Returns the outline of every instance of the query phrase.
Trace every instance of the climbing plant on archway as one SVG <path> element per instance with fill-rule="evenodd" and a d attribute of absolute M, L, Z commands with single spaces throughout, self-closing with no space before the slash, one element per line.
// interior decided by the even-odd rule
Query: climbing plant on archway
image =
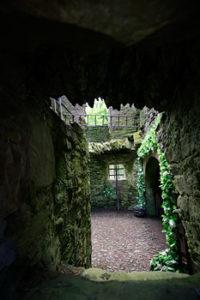
<path fill-rule="evenodd" d="M 177 192 L 173 183 L 173 177 L 168 163 L 165 158 L 165 156 L 158 144 L 156 134 L 156 130 L 161 120 L 162 115 L 159 115 L 156 121 L 153 125 L 151 129 L 147 134 L 138 150 L 138 182 L 137 186 L 138 192 L 138 202 L 137 206 L 141 208 L 145 208 L 146 204 L 144 196 L 145 191 L 144 172 L 143 174 L 142 160 L 151 152 L 157 152 L 159 156 L 160 176 L 160 180 L 162 193 L 162 197 L 163 201 L 162 205 L 164 212 L 162 216 L 163 230 L 166 234 L 166 241 L 169 246 L 169 248 L 159 253 L 157 257 L 153 258 L 150 263 L 150 270 L 175 271 L 179 272 L 179 260 L 177 240 L 176 230 L 176 226 L 178 221 L 178 216 L 177 212 L 176 203 Z"/>

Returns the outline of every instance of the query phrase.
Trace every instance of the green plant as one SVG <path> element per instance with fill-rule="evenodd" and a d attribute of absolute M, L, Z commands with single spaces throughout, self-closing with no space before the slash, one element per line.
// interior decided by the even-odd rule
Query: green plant
<path fill-rule="evenodd" d="M 142 164 L 140 159 L 139 157 L 137 158 L 138 162 L 138 169 L 137 176 L 138 174 L 137 191 L 138 194 L 137 199 L 137 207 L 141 208 L 145 208 L 146 205 L 144 197 L 145 190 L 144 175 L 142 167 Z"/>
<path fill-rule="evenodd" d="M 175 260 L 173 256 L 170 252 L 170 249 L 166 249 L 166 250 L 159 252 L 159 253 L 156 258 L 151 259 L 150 264 L 150 270 L 155 271 L 163 271 L 180 272 L 179 268 L 178 259 Z"/>
<path fill-rule="evenodd" d="M 86 118 L 87 124 L 90 125 L 103 125 L 108 124 L 108 110 L 104 100 L 100 98 L 98 99 L 100 100 L 95 99 L 94 103 L 93 108 L 92 108 L 88 106 L 86 109 L 86 115 L 88 115 Z"/>
<path fill-rule="evenodd" d="M 106 199 L 107 198 L 115 194 L 115 189 L 113 188 L 107 188 L 103 191 L 103 195 Z"/>
<path fill-rule="evenodd" d="M 137 159 L 138 167 L 138 173 L 137 171 L 138 177 L 137 189 L 138 193 L 137 198 L 138 203 L 137 206 L 141 208 L 145 208 L 146 206 L 144 195 L 145 191 L 144 175 L 142 166 L 142 162 L 143 158 L 147 155 L 152 151 L 156 151 L 158 147 L 158 145 L 156 135 L 156 130 L 159 123 L 161 119 L 161 115 L 159 115 L 158 118 L 154 124 L 151 129 L 147 134 L 142 143 L 137 153 L 138 157 Z"/>
<path fill-rule="evenodd" d="M 165 158 L 164 154 L 161 150 L 157 141 L 156 134 L 156 130 L 161 119 L 161 115 L 159 115 L 156 121 L 149 132 L 147 134 L 140 147 L 138 151 L 138 182 L 137 186 L 138 190 L 138 206 L 145 208 L 146 205 L 144 197 L 145 187 L 144 179 L 144 175 L 142 167 L 142 159 L 152 151 L 157 151 L 160 161 L 159 160 L 160 172 L 160 185 L 162 192 L 162 197 L 163 201 L 162 205 L 164 212 L 162 216 L 163 230 L 166 234 L 166 241 L 170 248 L 164 251 L 160 252 L 157 257 L 153 258 L 150 263 L 150 270 L 175 271 L 179 272 L 179 261 L 177 241 L 176 230 L 176 225 L 178 221 L 178 217 L 176 207 L 176 202 L 177 192 L 173 184 L 173 177 L 171 173 L 169 165 Z"/>

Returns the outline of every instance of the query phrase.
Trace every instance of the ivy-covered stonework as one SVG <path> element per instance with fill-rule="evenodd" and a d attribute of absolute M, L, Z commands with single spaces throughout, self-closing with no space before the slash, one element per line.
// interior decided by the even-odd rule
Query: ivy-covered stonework
<path fill-rule="evenodd" d="M 133 209 L 133 207 L 136 203 L 136 194 L 137 192 L 136 187 L 137 177 L 136 156 L 136 151 L 122 151 L 106 152 L 99 154 L 90 153 L 90 163 L 91 197 L 91 202 L 92 208 L 116 208 L 116 185 L 115 181 L 109 180 L 108 169 L 109 171 L 109 164 L 112 164 L 116 162 L 124 165 L 126 176 L 126 180 L 119 180 L 118 183 L 120 206 L 121 209 Z M 105 192 L 109 189 L 115 191 L 110 194 Z"/>
<path fill-rule="evenodd" d="M 109 164 L 122 164 L 124 167 L 126 176 L 125 180 L 118 180 L 118 194 L 120 205 L 120 209 L 133 209 L 133 207 L 136 203 L 136 185 L 137 179 L 136 152 L 141 142 L 141 132 L 136 130 L 139 123 L 139 110 L 133 105 L 131 106 L 128 104 L 124 106 L 122 104 L 119 111 L 109 106 L 109 114 L 108 125 L 107 127 L 100 126 L 98 127 L 88 127 L 86 133 L 87 139 L 89 143 L 90 162 L 91 200 L 91 204 L 93 209 L 103 208 L 108 209 L 115 209 L 117 205 L 117 201 L 116 180 L 109 180 Z M 132 115 L 132 118 L 127 119 L 127 124 L 132 126 L 136 124 L 135 130 L 130 127 L 116 127 L 119 125 L 126 125 L 125 115 L 129 116 Z M 116 118 L 113 116 L 118 116 L 119 114 L 120 118 Z M 112 128 L 111 124 L 116 126 Z"/>
<path fill-rule="evenodd" d="M 27 229 L 27 236 L 31 234 L 31 227 L 35 234 L 30 237 L 31 247 L 38 243 L 38 247 L 35 253 L 42 253 L 35 256 L 31 254 L 32 249 L 22 255 L 25 262 L 29 265 L 29 255 L 34 258 L 35 265 L 49 266 L 45 259 L 51 260 L 54 268 L 60 260 L 58 236 L 55 236 L 53 213 L 54 209 L 52 188 L 55 177 L 55 163 L 48 153 L 52 153 L 51 131 L 45 123 L 47 107 L 38 108 L 38 103 L 48 103 L 48 96 L 57 97 L 65 92 L 73 103 L 85 103 L 85 99 L 91 103 L 96 95 L 106 95 L 106 104 L 119 107 L 120 103 L 133 102 L 141 108 L 145 105 L 166 112 L 158 138 L 161 149 L 170 165 L 179 195 L 177 203 L 180 210 L 180 216 L 185 229 L 194 271 L 200 271 L 200 171 L 200 91 L 199 87 L 200 77 L 200 64 L 199 13 L 193 5 L 195 15 L 188 10 L 190 16 L 181 18 L 181 21 L 167 24 L 146 39 L 141 43 L 127 47 L 122 47 L 108 37 L 62 23 L 37 18 L 18 16 L 14 17 L 9 12 L 10 6 L 5 5 L 1 10 L 3 27 L 7 28 L 10 32 L 1 36 L 1 85 L 0 92 L 1 96 L 0 157 L 1 168 L 0 207 L 2 221 L 0 225 L 1 239 L 1 251 L 6 255 L 0 255 L 5 266 L 10 265 L 15 258 L 16 242 L 19 238 L 23 230 Z M 29 158 L 30 146 L 29 142 L 30 136 L 38 129 L 42 137 L 31 145 L 32 156 L 35 161 L 32 165 Z M 47 217 L 43 217 L 42 228 L 37 227 L 39 212 L 35 208 L 35 203 L 37 199 L 41 206 L 41 210 L 46 212 Z M 38 117 L 31 126 L 28 120 L 31 110 Z M 184 4 L 177 8 L 183 17 Z M 37 167 L 35 175 L 30 181 L 30 173 Z M 34 125 L 40 122 L 44 125 L 38 127 Z M 61 221 L 56 217 L 56 224 Z M 39 181 L 41 186 L 36 185 Z"/>
<path fill-rule="evenodd" d="M 174 176 L 174 182 L 179 194 L 177 201 L 177 205 L 179 210 L 179 215 L 185 230 L 191 262 L 192 271 L 195 272 L 200 271 L 200 200 L 200 170 L 200 153 L 199 149 L 200 133 L 200 124 L 199 120 L 200 112 L 199 90 L 194 89 L 192 81 L 190 88 L 187 89 L 187 93 L 180 95 L 179 100 L 171 114 L 166 114 L 158 133 L 158 140 L 162 150 L 165 151 L 165 155 Z"/>
<path fill-rule="evenodd" d="M 173 181 L 173 177 L 168 163 L 165 158 L 164 154 L 161 150 L 157 141 L 156 130 L 159 124 L 161 119 L 161 115 L 157 117 L 157 119 L 151 129 L 146 135 L 138 151 L 138 206 L 142 208 L 146 206 L 144 194 L 145 190 L 144 177 L 143 171 L 142 162 L 145 156 L 152 152 L 158 152 L 160 169 L 160 185 L 162 192 L 162 197 L 163 201 L 162 206 L 164 210 L 164 214 L 162 216 L 162 220 L 164 228 L 163 230 L 166 234 L 166 241 L 170 248 L 158 254 L 158 257 L 151 260 L 150 270 L 175 271 L 179 271 L 179 260 L 176 228 L 178 220 L 178 217 L 176 205 L 177 192 L 174 186 Z"/>

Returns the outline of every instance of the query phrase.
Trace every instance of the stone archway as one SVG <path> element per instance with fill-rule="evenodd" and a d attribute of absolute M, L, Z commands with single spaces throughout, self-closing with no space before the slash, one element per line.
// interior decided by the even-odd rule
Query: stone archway
<path fill-rule="evenodd" d="M 145 196 L 147 207 L 147 215 L 161 217 L 162 213 L 163 213 L 162 204 L 161 192 L 160 183 L 160 174 L 159 161 L 154 157 L 150 157 L 146 165 L 145 172 L 145 183 L 146 189 Z"/>

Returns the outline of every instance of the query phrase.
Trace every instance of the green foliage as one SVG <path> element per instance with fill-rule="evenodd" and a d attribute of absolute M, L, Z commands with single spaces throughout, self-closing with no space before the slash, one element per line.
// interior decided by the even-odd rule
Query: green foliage
<path fill-rule="evenodd" d="M 170 249 L 166 249 L 158 254 L 156 258 L 151 259 L 150 264 L 150 270 L 155 271 L 164 271 L 179 272 L 178 256 L 176 256 L 176 260 L 172 254 L 171 255 Z"/>
<path fill-rule="evenodd" d="M 158 257 L 152 260 L 151 263 L 150 268 L 155 270 L 156 269 L 163 269 L 164 266 L 167 271 L 175 271 L 179 270 L 178 267 L 178 263 L 179 259 L 178 254 L 177 238 L 176 233 L 176 225 L 178 221 L 178 216 L 176 210 L 176 193 L 177 193 L 173 184 L 173 177 L 170 170 L 168 162 L 167 162 L 163 153 L 158 146 L 158 152 L 160 160 L 160 179 L 161 185 L 160 185 L 162 192 L 162 197 L 163 201 L 162 206 L 164 210 L 164 215 L 162 215 L 162 220 L 164 229 L 163 230 L 166 234 L 166 241 L 169 246 L 168 252 L 166 253 L 163 252 L 159 253 Z M 162 268 L 159 268 L 161 264 Z"/>
<path fill-rule="evenodd" d="M 158 149 L 158 145 L 156 135 L 156 130 L 159 123 L 161 119 L 161 115 L 160 114 L 158 118 L 156 121 L 152 127 L 152 128 L 148 133 L 144 139 L 137 153 L 138 155 L 137 162 L 138 160 L 138 181 L 137 185 L 138 193 L 137 199 L 138 203 L 137 206 L 141 208 L 145 208 L 146 205 L 144 197 L 145 190 L 144 175 L 142 167 L 142 159 L 152 151 L 156 151 Z"/>
<path fill-rule="evenodd" d="M 142 143 L 139 149 L 138 150 L 138 156 L 140 159 L 144 158 L 144 156 L 149 154 L 152 150 L 153 151 L 157 150 L 158 146 L 156 135 L 156 130 L 161 120 L 161 115 L 159 115 L 156 121 L 153 125 L 151 129 L 147 134 Z"/>
<path fill-rule="evenodd" d="M 162 193 L 162 197 L 163 201 L 162 206 L 164 210 L 164 214 L 162 216 L 162 220 L 164 229 L 163 230 L 166 234 L 166 241 L 170 248 L 164 251 L 160 252 L 157 257 L 152 259 L 150 265 L 150 269 L 156 271 L 156 270 L 169 271 L 179 271 L 179 263 L 178 250 L 176 232 L 176 225 L 178 220 L 178 216 L 176 211 L 176 190 L 173 184 L 173 177 L 171 173 L 169 165 L 165 158 L 164 154 L 161 150 L 157 142 L 156 134 L 156 130 L 161 118 L 160 114 L 158 118 L 152 128 L 148 133 L 143 141 L 141 146 L 138 151 L 138 182 L 137 186 L 138 190 L 138 206 L 145 208 L 146 205 L 144 197 L 145 187 L 144 179 L 144 175 L 142 167 L 142 159 L 152 151 L 157 151 L 160 159 L 159 165 L 160 167 L 160 180 Z"/>
<path fill-rule="evenodd" d="M 144 197 L 145 190 L 144 175 L 141 162 L 140 158 L 139 157 L 137 158 L 138 162 L 138 174 L 137 172 L 138 176 L 137 189 L 138 194 L 137 197 L 137 203 L 138 201 L 137 206 L 140 208 L 145 208 L 146 205 Z"/>
<path fill-rule="evenodd" d="M 108 188 L 108 187 L 103 191 L 103 195 L 106 199 L 107 198 L 115 194 L 116 192 L 114 188 Z"/>
<path fill-rule="evenodd" d="M 90 116 L 86 117 L 87 124 L 90 125 L 102 125 L 108 124 L 108 112 L 107 107 L 104 100 L 100 98 L 98 99 L 100 100 L 95 99 L 94 103 L 93 108 L 89 107 L 86 108 L 86 114 L 89 115 L 97 115 L 95 119 L 95 116 Z M 95 124 L 95 120 L 96 118 L 96 122 Z"/>

